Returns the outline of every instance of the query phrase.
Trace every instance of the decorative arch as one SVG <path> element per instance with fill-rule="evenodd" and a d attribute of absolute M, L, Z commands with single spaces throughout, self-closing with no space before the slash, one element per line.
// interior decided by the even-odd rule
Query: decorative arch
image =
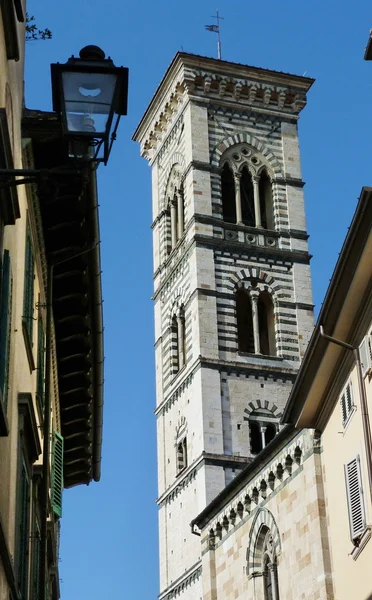
<path fill-rule="evenodd" d="M 263 543 L 268 533 L 270 533 L 270 551 L 273 557 L 278 557 L 281 553 L 281 544 L 279 530 L 273 515 L 268 509 L 259 508 L 253 521 L 249 536 L 249 540 L 246 557 L 247 559 L 247 575 L 250 577 L 263 574 L 265 548 Z"/>
<path fill-rule="evenodd" d="M 172 327 L 172 320 L 173 316 L 178 314 L 182 308 L 184 308 L 186 303 L 186 299 L 185 288 L 181 287 L 174 291 L 170 304 L 170 309 L 168 317 L 168 327 Z"/>
<path fill-rule="evenodd" d="M 176 427 L 175 438 L 175 444 L 179 439 L 179 438 L 184 436 L 186 434 L 187 430 L 187 422 L 185 416 L 182 416 L 179 420 Z"/>
<path fill-rule="evenodd" d="M 216 167 L 219 167 L 222 155 L 230 148 L 236 145 L 245 143 L 255 149 L 265 157 L 271 168 L 276 178 L 283 176 L 280 164 L 278 160 L 273 153 L 269 151 L 265 145 L 256 138 L 248 133 L 241 133 L 227 136 L 214 147 L 211 153 L 211 164 Z"/>
<path fill-rule="evenodd" d="M 275 300 L 276 293 L 280 286 L 275 283 L 275 279 L 270 275 L 262 270 L 257 268 L 245 268 L 230 276 L 226 281 L 226 287 L 230 289 L 233 292 L 240 288 L 244 288 L 248 289 L 250 285 L 250 280 L 254 279 L 257 283 L 258 288 L 262 291 L 266 291 L 270 293 Z"/>
<path fill-rule="evenodd" d="M 261 409 L 265 409 L 271 412 L 276 419 L 281 419 L 282 413 L 275 403 L 271 403 L 268 401 L 262 401 L 257 399 L 249 402 L 248 406 L 244 410 L 244 420 L 249 420 L 249 418 L 252 413 Z"/>
<path fill-rule="evenodd" d="M 169 164 L 165 172 L 165 183 L 162 196 L 162 208 L 165 209 L 167 205 L 169 188 L 172 182 L 172 175 L 177 168 L 177 166 L 180 173 L 179 183 L 182 184 L 185 170 L 185 161 L 184 157 L 181 153 L 177 152 L 172 155 Z"/>

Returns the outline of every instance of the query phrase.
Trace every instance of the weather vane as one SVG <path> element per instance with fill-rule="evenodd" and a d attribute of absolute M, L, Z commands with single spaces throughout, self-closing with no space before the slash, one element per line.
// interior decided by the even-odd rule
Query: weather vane
<path fill-rule="evenodd" d="M 217 33 L 218 37 L 218 59 L 221 59 L 221 50 L 220 29 L 220 20 L 224 18 L 219 16 L 219 12 L 220 11 L 216 10 L 216 16 L 212 16 L 212 18 L 216 19 L 217 23 L 218 24 L 207 25 L 205 26 L 206 30 L 216 33 Z"/>

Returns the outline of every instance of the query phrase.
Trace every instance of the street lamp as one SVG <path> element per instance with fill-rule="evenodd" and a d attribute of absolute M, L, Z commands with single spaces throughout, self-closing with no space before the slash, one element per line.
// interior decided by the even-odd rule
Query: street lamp
<path fill-rule="evenodd" d="M 61 115 L 63 134 L 70 139 L 70 155 L 76 158 L 84 160 L 88 159 L 98 162 L 107 162 L 121 116 L 127 114 L 128 69 L 123 67 L 116 67 L 110 58 L 106 59 L 103 51 L 98 46 L 87 46 L 80 51 L 79 58 L 72 57 L 64 64 L 51 64 L 53 110 Z"/>

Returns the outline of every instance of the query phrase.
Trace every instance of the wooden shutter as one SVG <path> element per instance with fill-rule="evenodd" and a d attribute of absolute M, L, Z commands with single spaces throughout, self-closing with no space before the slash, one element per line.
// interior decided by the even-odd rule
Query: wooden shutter
<path fill-rule="evenodd" d="M 9 366 L 10 360 L 11 325 L 12 303 L 12 280 L 9 250 L 4 250 L 1 289 L 0 322 L 0 392 L 4 408 L 7 409 L 8 395 Z"/>
<path fill-rule="evenodd" d="M 23 316 L 29 336 L 30 343 L 32 344 L 33 323 L 34 293 L 34 262 L 31 239 L 29 228 L 27 228 L 26 237 L 25 260 L 24 287 L 24 299 Z"/>
<path fill-rule="evenodd" d="M 52 469 L 52 507 L 55 514 L 58 518 L 62 516 L 62 503 L 63 481 L 63 459 L 64 441 L 62 436 L 55 431 L 53 434 Z"/>
<path fill-rule="evenodd" d="M 44 406 L 44 354 L 45 350 L 44 345 L 44 330 L 42 320 L 40 317 L 38 320 L 38 342 L 37 375 L 37 394 L 42 407 Z"/>
<path fill-rule="evenodd" d="M 365 526 L 365 517 L 363 495 L 360 466 L 360 459 L 359 455 L 345 465 L 345 472 L 348 506 L 349 512 L 350 532 L 352 540 L 356 539 L 364 532 Z"/>

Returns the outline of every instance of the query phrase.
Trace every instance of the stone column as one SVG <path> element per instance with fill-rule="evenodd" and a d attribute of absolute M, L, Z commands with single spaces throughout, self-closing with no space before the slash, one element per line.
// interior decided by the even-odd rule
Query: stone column
<path fill-rule="evenodd" d="M 279 600 L 279 594 L 277 578 L 277 568 L 275 563 L 270 563 L 267 565 L 269 570 L 270 574 L 272 589 L 272 596 L 273 600 Z"/>
<path fill-rule="evenodd" d="M 171 200 L 171 239 L 172 249 L 176 246 L 177 242 L 177 209 L 175 200 Z"/>
<path fill-rule="evenodd" d="M 182 236 L 184 231 L 184 202 L 182 193 L 178 190 L 177 197 L 177 202 L 178 224 L 178 238 L 179 240 Z"/>
<path fill-rule="evenodd" d="M 234 173 L 235 191 L 236 213 L 236 220 L 238 224 L 242 224 L 243 223 L 242 218 L 241 195 L 240 185 L 241 173 Z"/>
<path fill-rule="evenodd" d="M 253 333 L 254 338 L 254 342 L 255 354 L 261 354 L 260 347 L 259 325 L 258 312 L 258 306 L 259 290 L 250 290 L 249 294 L 250 296 L 252 308 Z"/>
<path fill-rule="evenodd" d="M 264 449 L 266 445 L 265 434 L 267 428 L 265 427 L 267 426 L 261 426 L 260 428 L 262 443 L 262 448 Z"/>
<path fill-rule="evenodd" d="M 260 177 L 258 176 L 253 176 L 252 179 L 253 183 L 254 201 L 255 220 L 255 224 L 256 228 L 262 228 L 261 221 L 260 203 L 259 192 L 259 181 Z"/>
<path fill-rule="evenodd" d="M 181 314 L 177 315 L 178 338 L 178 350 L 179 366 L 179 370 L 181 370 L 185 363 L 184 348 L 184 318 Z"/>

